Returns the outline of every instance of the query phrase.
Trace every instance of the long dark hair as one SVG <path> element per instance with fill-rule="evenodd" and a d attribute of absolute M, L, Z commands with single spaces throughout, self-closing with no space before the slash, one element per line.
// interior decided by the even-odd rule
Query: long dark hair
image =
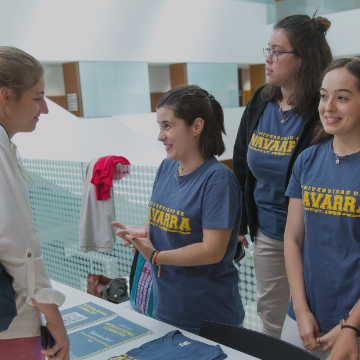
<path fill-rule="evenodd" d="M 222 155 L 226 149 L 222 137 L 222 133 L 226 135 L 225 131 L 223 110 L 219 102 L 205 90 L 195 85 L 183 85 L 170 90 L 161 97 L 157 105 L 156 109 L 163 107 L 169 108 L 174 112 L 175 116 L 181 119 L 185 122 L 186 126 L 190 127 L 194 122 L 196 118 L 202 118 L 204 121 L 204 128 L 200 135 L 199 146 L 199 150 L 204 157 L 208 157 L 214 155 Z"/>
<path fill-rule="evenodd" d="M 322 75 L 322 81 L 327 73 L 335 69 L 340 68 L 344 68 L 355 77 L 357 86 L 360 92 L 360 58 L 349 58 L 343 58 L 337 59 L 330 64 L 324 71 Z M 324 128 L 320 123 L 315 130 L 315 135 L 313 140 L 313 144 L 319 143 L 329 139 L 333 137 L 333 135 L 325 132 Z"/>
<path fill-rule="evenodd" d="M 327 31 L 331 24 L 329 20 L 323 17 L 316 17 L 316 11 L 312 18 L 307 15 L 291 15 L 280 20 L 274 25 L 273 30 L 280 29 L 285 31 L 296 56 L 301 57 L 301 64 L 295 79 L 295 90 L 288 100 L 288 104 L 292 106 L 295 113 L 302 115 L 306 114 L 312 106 L 315 100 L 319 99 L 319 90 L 321 83 L 321 75 L 324 70 L 332 61 L 332 53 L 325 37 Z M 269 84 L 264 88 L 263 93 L 266 99 L 271 100 L 282 100 L 281 87 Z"/>

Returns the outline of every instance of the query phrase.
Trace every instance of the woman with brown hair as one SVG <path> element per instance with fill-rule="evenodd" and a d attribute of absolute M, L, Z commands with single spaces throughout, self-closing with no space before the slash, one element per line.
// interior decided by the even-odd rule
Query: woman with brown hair
<path fill-rule="evenodd" d="M 197 334 L 202 324 L 206 319 L 238 326 L 242 324 L 244 317 L 244 309 L 240 298 L 238 284 L 238 272 L 233 263 L 235 253 L 240 222 L 241 206 L 241 193 L 239 184 L 233 173 L 216 159 L 214 155 L 221 155 L 225 149 L 222 135 L 225 131 L 223 110 L 218 101 L 206 91 L 196 86 L 185 85 L 175 88 L 166 93 L 157 103 L 157 116 L 160 129 L 158 140 L 164 144 L 166 157 L 158 169 L 149 206 L 149 217 L 143 227 L 128 226 L 115 222 L 111 224 L 121 229 L 116 234 L 125 240 L 124 245 L 132 244 L 149 261 L 153 264 L 151 271 L 154 289 L 154 318 Z"/>
<path fill-rule="evenodd" d="M 317 109 L 319 98 L 318 92 L 321 82 L 321 73 L 332 60 L 331 51 L 326 40 L 325 35 L 331 23 L 325 18 L 305 15 L 292 15 L 278 21 L 275 25 L 265 52 L 267 84 L 259 88 L 251 98 L 243 114 L 234 148 L 233 169 L 241 185 L 243 196 L 243 209 L 239 240 L 248 245 L 244 235 L 250 232 L 250 238 L 254 243 L 254 263 L 257 282 L 257 311 L 263 323 L 263 332 L 276 337 L 280 337 L 290 297 L 289 287 L 285 269 L 284 254 L 284 233 L 287 211 L 285 199 L 285 190 L 289 180 L 294 163 L 299 154 L 311 144 L 313 137 L 313 131 L 319 122 L 319 117 Z"/>
<path fill-rule="evenodd" d="M 8 360 L 39 360 L 45 359 L 45 354 L 53 359 L 69 359 L 69 341 L 63 321 L 58 308 L 65 300 L 64 295 L 52 289 L 45 267 L 31 209 L 27 177 L 18 160 L 16 147 L 11 139 L 17 132 L 30 132 L 34 131 L 40 116 L 49 112 L 44 97 L 45 85 L 43 75 L 44 71 L 42 65 L 30 55 L 18 49 L 4 46 L 0 48 L 0 211 L 1 215 L 0 230 L 0 262 L 13 279 L 12 285 L 15 292 L 15 299 L 17 314 L 7 330 L 0 332 L 0 358 Z M 41 312 L 47 320 L 47 327 L 55 340 L 55 344 L 51 349 L 41 350 L 40 334 Z"/>
<path fill-rule="evenodd" d="M 316 138 L 320 142 L 304 151 L 296 161 L 286 193 L 290 198 L 288 215 L 285 233 L 285 260 L 292 298 L 285 321 L 282 339 L 316 353 L 321 359 L 325 359 L 340 333 L 347 333 L 349 337 L 355 335 L 360 336 L 357 318 L 358 311 L 354 309 L 354 316 L 347 316 L 360 297 L 360 198 L 359 193 L 360 163 L 360 59 L 336 59 L 326 68 L 320 91 L 319 113 L 322 125 Z"/>

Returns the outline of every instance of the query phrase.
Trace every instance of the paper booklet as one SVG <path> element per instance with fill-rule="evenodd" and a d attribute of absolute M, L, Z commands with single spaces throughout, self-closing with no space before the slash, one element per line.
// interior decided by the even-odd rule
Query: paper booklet
<path fill-rule="evenodd" d="M 118 315 L 114 312 L 101 306 L 91 302 L 86 303 L 66 309 L 60 311 L 67 331 L 71 331 L 80 327 L 83 327 L 96 322 L 102 321 L 115 316 Z"/>
<path fill-rule="evenodd" d="M 130 321 L 119 316 L 118 316 L 113 319 L 104 322 L 69 334 L 70 344 L 70 360 L 79 360 L 96 354 L 140 337 L 152 332 L 152 331 Z"/>

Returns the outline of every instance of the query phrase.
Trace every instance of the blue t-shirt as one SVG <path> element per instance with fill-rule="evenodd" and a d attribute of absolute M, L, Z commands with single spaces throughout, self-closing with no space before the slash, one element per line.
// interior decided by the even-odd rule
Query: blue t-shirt
<path fill-rule="evenodd" d="M 203 229 L 233 229 L 224 258 L 219 263 L 208 265 L 183 267 L 163 265 L 160 279 L 156 275 L 156 271 L 152 271 L 154 294 L 154 318 L 197 334 L 204 320 L 210 320 L 227 323 L 233 325 L 240 325 L 244 318 L 244 312 L 238 289 L 238 272 L 233 262 L 239 230 L 241 211 L 241 190 L 235 175 L 225 166 L 213 157 L 208 157 L 200 167 L 188 175 L 177 179 L 176 175 L 178 162 L 165 159 L 159 167 L 153 187 L 153 192 L 149 207 L 150 236 L 154 247 L 160 251 L 175 249 L 203 241 Z"/>
<path fill-rule="evenodd" d="M 291 110 L 283 112 L 284 123 L 282 123 L 278 103 L 269 102 L 260 118 L 258 125 L 253 134 L 248 147 L 247 160 L 250 169 L 255 178 L 254 193 L 254 197 L 257 208 L 257 227 L 261 232 L 270 237 L 277 240 L 283 241 L 287 212 L 285 200 L 285 185 L 287 170 L 289 165 L 290 157 L 302 130 L 307 120 L 307 116 L 295 116 Z"/>
<path fill-rule="evenodd" d="M 350 311 L 360 297 L 360 160 L 360 152 L 343 157 L 338 165 L 335 163 L 336 157 L 332 150 L 332 139 L 311 147 L 301 153 L 294 166 L 292 176 L 286 192 L 286 196 L 303 199 L 305 233 L 303 255 L 305 288 L 309 306 L 319 325 L 321 331 L 328 332 Z M 291 301 L 288 311 L 288 315 L 296 320 Z"/>
<path fill-rule="evenodd" d="M 185 337 L 180 331 L 176 330 L 168 333 L 164 336 L 158 339 L 148 342 L 137 348 L 129 351 L 125 354 L 119 357 L 110 358 L 109 360 L 157 360 L 161 359 L 174 360 L 221 360 L 227 357 L 219 345 L 213 346 Z"/>

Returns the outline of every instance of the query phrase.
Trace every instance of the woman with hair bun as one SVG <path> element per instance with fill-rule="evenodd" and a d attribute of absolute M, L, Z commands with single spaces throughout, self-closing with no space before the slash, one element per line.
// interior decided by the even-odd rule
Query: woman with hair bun
<path fill-rule="evenodd" d="M 29 180 L 18 159 L 16 147 L 11 139 L 18 132 L 33 132 L 41 114 L 48 114 L 48 109 L 44 97 L 45 85 L 43 75 L 44 71 L 42 65 L 30 55 L 16 48 L 3 46 L 0 49 L 0 211 L 1 215 L 0 228 L 0 262 L 13 279 L 12 284 L 15 295 L 17 313 L 7 330 L 0 332 L 0 358 L 8 360 L 44 360 L 46 355 L 54 359 L 69 360 L 69 341 L 61 315 L 58 309 L 63 303 L 65 299 L 64 295 L 57 291 L 52 289 L 45 267 L 31 209 L 28 186 Z M 47 320 L 46 326 L 55 340 L 55 346 L 46 350 L 42 350 L 40 339 L 41 312 Z"/>
<path fill-rule="evenodd" d="M 319 113 L 322 125 L 319 129 L 315 139 L 316 145 L 305 150 L 298 158 L 295 164 L 286 194 L 290 199 L 285 235 L 285 254 L 286 266 L 292 297 L 283 329 L 282 339 L 313 352 L 322 359 L 326 359 L 341 331 L 352 341 L 352 349 L 355 343 L 359 344 L 359 312 L 357 307 L 350 313 L 360 297 L 360 180 L 360 58 L 336 59 L 325 71 L 320 91 Z M 357 354 L 357 360 L 359 351 L 352 351 L 352 357 Z"/>
<path fill-rule="evenodd" d="M 167 156 L 158 169 L 149 206 L 149 219 L 142 227 L 128 226 L 113 222 L 120 230 L 116 234 L 124 239 L 124 246 L 131 244 L 153 265 L 151 272 L 154 288 L 154 318 L 197 334 L 202 324 L 206 319 L 238 326 L 242 324 L 244 317 L 244 311 L 238 289 L 238 272 L 233 263 L 237 242 L 241 211 L 241 191 L 237 179 L 231 171 L 213 156 L 222 154 L 225 150 L 222 135 L 225 131 L 223 110 L 218 101 L 206 91 L 196 86 L 187 85 L 172 89 L 161 98 L 157 105 L 157 116 L 160 129 L 158 140 L 164 144 Z"/>
<path fill-rule="evenodd" d="M 243 114 L 234 148 L 233 169 L 241 185 L 243 196 L 243 209 L 239 240 L 248 246 L 245 236 L 249 227 L 250 238 L 254 243 L 254 263 L 257 282 L 257 311 L 263 323 L 263 332 L 276 337 L 280 337 L 290 297 L 289 285 L 286 274 L 284 258 L 284 234 L 287 212 L 285 192 L 295 160 L 303 150 L 310 146 L 313 138 L 313 131 L 319 122 L 317 107 L 319 100 L 318 92 L 321 82 L 321 73 L 332 60 L 331 51 L 325 37 L 331 23 L 325 18 L 313 15 L 313 19 L 306 15 L 292 15 L 278 21 L 275 25 L 265 52 L 267 84 L 259 88 L 251 98 Z"/>

